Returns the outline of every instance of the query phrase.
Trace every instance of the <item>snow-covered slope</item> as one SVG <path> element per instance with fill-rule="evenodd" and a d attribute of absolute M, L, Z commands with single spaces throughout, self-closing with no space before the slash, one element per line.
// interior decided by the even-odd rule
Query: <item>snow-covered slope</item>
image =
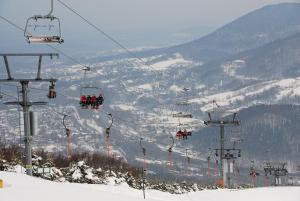
<path fill-rule="evenodd" d="M 20 174 L 4 172 L 0 172 L 0 179 L 4 180 L 4 188 L 0 190 L 0 195 L 1 201 L 42 201 L 40 200 L 47 201 L 81 201 L 85 200 L 92 201 L 96 200 L 111 201 L 132 201 L 143 200 L 142 191 L 133 189 L 125 184 L 115 185 L 111 184 L 107 185 L 100 185 L 82 184 L 62 183 L 52 182 Z M 259 200 L 268 201 L 299 201 L 300 195 L 300 187 L 271 187 L 267 188 L 261 188 L 242 190 L 206 190 L 180 195 L 173 195 L 168 193 L 164 193 L 156 190 L 146 190 L 146 199 L 150 201 L 165 201 L 169 200 L 176 201 L 194 201 L 198 200 L 211 201 L 242 201 L 240 200 L 247 201 Z"/>

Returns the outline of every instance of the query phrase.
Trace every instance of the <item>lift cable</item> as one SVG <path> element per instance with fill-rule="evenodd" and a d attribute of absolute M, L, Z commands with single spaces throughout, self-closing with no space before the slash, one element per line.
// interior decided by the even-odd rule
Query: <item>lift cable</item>
<path fill-rule="evenodd" d="M 143 59 L 139 57 L 131 51 L 120 42 L 111 36 L 98 26 L 97 26 L 86 18 L 84 17 L 78 12 L 70 6 L 60 0 L 57 0 L 59 3 L 72 12 L 79 17 L 85 22 L 88 24 L 103 35 L 111 41 L 127 52 L 129 55 L 139 60 L 142 64 L 147 66 L 153 69 L 154 69 L 151 65 L 147 64 L 146 63 Z"/>
<path fill-rule="evenodd" d="M 101 34 L 103 35 L 118 46 L 124 50 L 131 56 L 139 61 L 140 64 L 147 66 L 151 69 L 152 69 L 155 74 L 155 78 L 154 82 L 156 83 L 158 79 L 158 74 L 160 73 L 157 73 L 154 67 L 149 64 L 144 60 L 136 55 L 135 53 L 131 51 L 120 42 L 111 36 L 98 26 L 97 26 L 89 20 L 82 15 L 77 11 L 69 5 L 60 0 L 57 0 L 60 4 L 76 15 L 89 25 L 92 27 Z M 127 62 L 134 66 L 136 65 L 136 64 L 128 60 L 127 61 Z M 159 82 L 158 85 L 155 86 L 155 88 L 159 88 Z"/>

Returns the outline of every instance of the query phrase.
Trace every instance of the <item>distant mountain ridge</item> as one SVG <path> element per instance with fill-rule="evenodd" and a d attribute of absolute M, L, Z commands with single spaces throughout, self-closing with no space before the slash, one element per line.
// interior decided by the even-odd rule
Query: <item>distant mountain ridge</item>
<path fill-rule="evenodd" d="M 280 4 L 266 6 L 243 16 L 224 26 L 212 33 L 197 40 L 192 41 L 188 43 L 169 48 L 168 51 L 171 53 L 177 52 L 181 53 L 184 57 L 205 62 L 206 62 L 222 58 L 261 46 L 270 42 L 290 36 L 300 32 L 300 3 L 282 3 Z"/>

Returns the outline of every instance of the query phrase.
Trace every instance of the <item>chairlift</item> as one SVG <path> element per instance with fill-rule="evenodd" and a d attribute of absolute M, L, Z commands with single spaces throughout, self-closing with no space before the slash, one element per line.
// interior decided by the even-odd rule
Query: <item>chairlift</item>
<path fill-rule="evenodd" d="M 216 177 L 218 174 L 218 161 L 214 155 L 212 149 L 210 148 L 208 149 L 209 153 L 209 154 L 207 158 L 207 176 L 210 177 L 211 175 L 211 160 L 212 158 L 215 162 L 215 172 L 216 170 L 215 175 Z"/>
<path fill-rule="evenodd" d="M 178 112 L 180 113 L 176 113 L 172 115 L 174 119 L 175 118 L 193 118 L 193 115 L 188 113 Z"/>
<path fill-rule="evenodd" d="M 99 107 L 103 105 L 104 99 L 103 90 L 100 88 L 96 86 L 90 85 L 84 85 L 86 86 L 82 86 L 80 90 L 80 105 L 82 109 L 99 109 Z"/>
<path fill-rule="evenodd" d="M 52 15 L 53 9 L 53 0 L 51 0 L 51 8 L 50 12 L 46 15 L 34 15 L 34 16 L 27 19 L 26 25 L 24 31 L 24 38 L 25 36 L 27 42 L 30 43 L 40 44 L 43 43 L 58 43 L 60 44 L 64 42 L 61 35 L 61 28 L 60 19 Z"/>
<path fill-rule="evenodd" d="M 82 109 L 99 109 L 99 107 L 103 105 L 104 99 L 104 94 L 102 88 L 99 87 L 92 84 L 86 84 L 82 86 L 81 85 L 80 92 L 80 103 L 79 103 Z M 84 70 L 84 80 L 86 80 L 86 75 L 89 70 L 90 72 L 90 67 L 86 67 L 81 70 Z"/>
<path fill-rule="evenodd" d="M 188 128 L 182 128 L 183 124 L 181 124 L 180 121 L 178 126 L 179 128 L 176 134 L 176 135 L 179 141 L 180 140 L 188 140 L 188 136 L 192 136 L 192 131 L 187 129 Z"/>
<path fill-rule="evenodd" d="M 142 144 L 142 142 L 143 138 L 140 138 L 140 146 L 142 150 L 143 156 L 146 156 L 146 149 Z"/>
<path fill-rule="evenodd" d="M 174 146 L 175 140 L 174 142 L 174 137 L 172 136 L 170 136 L 171 141 L 172 139 L 172 144 L 169 146 L 168 151 L 168 163 L 167 163 L 169 171 L 171 170 L 171 167 L 173 163 L 172 160 L 172 151 Z"/>
<path fill-rule="evenodd" d="M 66 121 L 66 118 L 70 116 L 69 115 L 63 114 L 63 125 L 65 129 L 67 140 L 67 144 L 68 158 L 70 161 L 71 157 L 71 129 L 68 128 L 65 121 Z"/>
<path fill-rule="evenodd" d="M 48 97 L 50 99 L 55 99 L 56 98 L 55 83 L 54 81 L 49 82 L 52 84 L 49 86 L 49 90 L 47 98 Z"/>
<path fill-rule="evenodd" d="M 111 119 L 110 124 L 108 127 L 107 126 L 105 130 L 106 136 L 108 139 L 110 135 L 110 130 L 113 124 L 114 120 L 111 113 L 108 114 L 108 115 L 110 118 Z"/>
<path fill-rule="evenodd" d="M 147 166 L 146 149 L 142 144 L 143 138 L 140 138 L 140 140 L 139 144 L 142 150 L 143 156 L 143 167 L 144 173 L 146 176 Z"/>
<path fill-rule="evenodd" d="M 66 117 L 68 117 L 68 115 L 64 114 L 63 121 L 63 125 L 65 129 L 66 133 L 66 136 L 69 137 L 70 137 L 71 133 L 71 129 L 68 128 L 65 121 Z"/>
<path fill-rule="evenodd" d="M 172 136 L 169 138 L 172 140 L 172 144 L 169 146 L 168 151 L 170 153 L 171 153 L 174 146 L 175 140 L 174 142 L 174 137 Z"/>
<path fill-rule="evenodd" d="M 109 140 L 110 136 L 110 131 L 114 121 L 113 117 L 111 113 L 108 113 L 110 114 L 106 114 L 110 117 L 110 123 L 108 127 L 106 127 L 105 132 L 105 136 L 107 148 L 107 157 L 110 158 L 110 138 Z"/>

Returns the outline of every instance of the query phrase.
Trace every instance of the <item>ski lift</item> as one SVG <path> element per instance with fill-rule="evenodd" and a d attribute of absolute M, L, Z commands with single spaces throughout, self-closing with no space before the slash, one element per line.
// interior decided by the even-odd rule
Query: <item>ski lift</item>
<path fill-rule="evenodd" d="M 182 126 L 182 124 L 179 124 L 179 130 L 177 131 L 176 135 L 179 141 L 180 140 L 188 140 L 188 136 L 192 136 L 192 131 L 188 131 L 187 128 L 183 128 L 183 130 L 180 126 Z"/>
<path fill-rule="evenodd" d="M 67 138 L 68 137 L 71 135 L 71 129 L 67 128 L 65 121 L 66 117 L 68 117 L 68 115 L 64 114 L 63 121 L 63 125 L 65 128 Z"/>
<path fill-rule="evenodd" d="M 209 156 L 207 158 L 208 167 L 207 168 L 207 176 L 210 177 L 211 175 L 211 167 L 210 160 L 211 162 L 212 151 L 210 147 L 209 150 Z"/>
<path fill-rule="evenodd" d="M 143 156 L 143 170 L 146 171 L 147 170 L 146 155 L 146 149 L 142 144 L 142 142 L 143 138 L 140 138 L 140 146 L 142 150 Z M 145 172 L 144 172 L 145 174 L 147 173 Z"/>
<path fill-rule="evenodd" d="M 207 149 L 209 150 L 209 156 L 207 157 L 208 167 L 207 167 L 208 169 L 207 174 L 209 178 L 211 175 L 211 161 L 212 159 L 216 162 L 214 163 L 215 167 L 214 166 L 215 171 L 214 176 L 218 176 L 219 174 L 219 166 L 218 162 L 219 163 L 217 158 L 215 157 L 218 156 L 217 152 L 216 150 L 216 154 L 213 154 L 213 150 L 211 148 Z"/>
<path fill-rule="evenodd" d="M 55 99 L 56 98 L 55 83 L 54 81 L 49 82 L 52 84 L 49 86 L 49 90 L 47 98 L 48 97 L 50 99 Z"/>
<path fill-rule="evenodd" d="M 168 166 L 169 172 L 171 170 L 172 162 L 172 150 L 174 146 L 175 140 L 174 142 L 174 137 L 172 136 L 169 138 L 172 140 L 172 144 L 169 146 L 168 151 Z"/>
<path fill-rule="evenodd" d="M 50 12 L 46 15 L 35 15 L 32 17 L 28 18 L 26 24 L 24 32 L 24 35 L 28 43 L 58 43 L 60 44 L 64 42 L 64 41 L 61 36 L 61 30 L 60 19 L 52 15 L 53 9 L 53 0 L 51 0 L 51 8 Z"/>
<path fill-rule="evenodd" d="M 175 118 L 193 118 L 193 115 L 191 114 L 186 113 L 186 114 L 182 112 L 178 112 L 180 113 L 176 113 L 172 115 L 174 119 Z"/>
<path fill-rule="evenodd" d="M 104 100 L 103 91 L 102 89 L 96 86 L 90 85 L 86 85 L 80 88 L 80 104 L 83 110 L 84 109 L 99 109 L 99 107 L 103 105 Z M 98 93 L 98 97 L 97 95 Z"/>
<path fill-rule="evenodd" d="M 251 177 L 252 183 L 254 187 L 256 184 L 256 178 L 261 175 L 260 174 L 260 173 L 256 171 L 256 170 L 255 166 L 254 161 L 251 161 L 250 173 L 249 174 Z"/>
<path fill-rule="evenodd" d="M 174 137 L 172 136 L 169 138 L 172 140 L 172 144 L 169 146 L 168 151 L 170 153 L 171 153 L 174 146 L 175 140 L 174 142 Z"/>
<path fill-rule="evenodd" d="M 187 169 L 189 174 L 190 174 L 192 170 L 191 169 L 191 157 L 189 156 L 188 149 L 186 149 L 186 153 L 187 165 Z"/>
<path fill-rule="evenodd" d="M 106 137 L 104 138 L 106 138 L 107 150 L 107 157 L 110 158 L 110 139 L 109 141 L 110 134 L 110 130 L 113 124 L 113 118 L 111 113 L 108 113 L 110 114 L 106 114 L 111 118 L 110 124 L 105 130 Z"/>
<path fill-rule="evenodd" d="M 192 132 L 190 131 L 185 130 L 187 129 L 183 129 L 183 131 L 180 129 L 181 130 L 177 131 L 176 135 L 178 138 L 178 140 L 182 140 L 180 139 L 187 140 L 188 138 L 188 136 L 192 136 Z"/>
<path fill-rule="evenodd" d="M 87 85 L 82 86 L 80 90 L 80 103 L 79 103 L 82 109 L 99 109 L 99 107 L 103 105 L 104 99 L 104 94 L 102 88 L 100 88 L 94 85 L 90 84 L 85 84 Z M 90 71 L 90 69 L 91 68 L 87 67 L 82 70 L 86 71 L 84 73 L 84 79 L 86 79 L 86 75 L 87 71 Z"/>
<path fill-rule="evenodd" d="M 63 125 L 65 129 L 67 140 L 68 155 L 68 159 L 72 158 L 71 157 L 71 129 L 68 128 L 65 121 L 67 117 L 69 117 L 68 115 L 64 114 L 63 119 Z"/>
<path fill-rule="evenodd" d="M 140 138 L 140 146 L 142 150 L 143 156 L 146 156 L 146 148 L 143 147 L 142 142 L 143 138 Z"/>
<path fill-rule="evenodd" d="M 110 130 L 112 126 L 114 121 L 111 113 L 108 114 L 108 115 L 111 119 L 110 125 L 105 129 L 106 137 L 108 138 L 110 135 Z"/>

